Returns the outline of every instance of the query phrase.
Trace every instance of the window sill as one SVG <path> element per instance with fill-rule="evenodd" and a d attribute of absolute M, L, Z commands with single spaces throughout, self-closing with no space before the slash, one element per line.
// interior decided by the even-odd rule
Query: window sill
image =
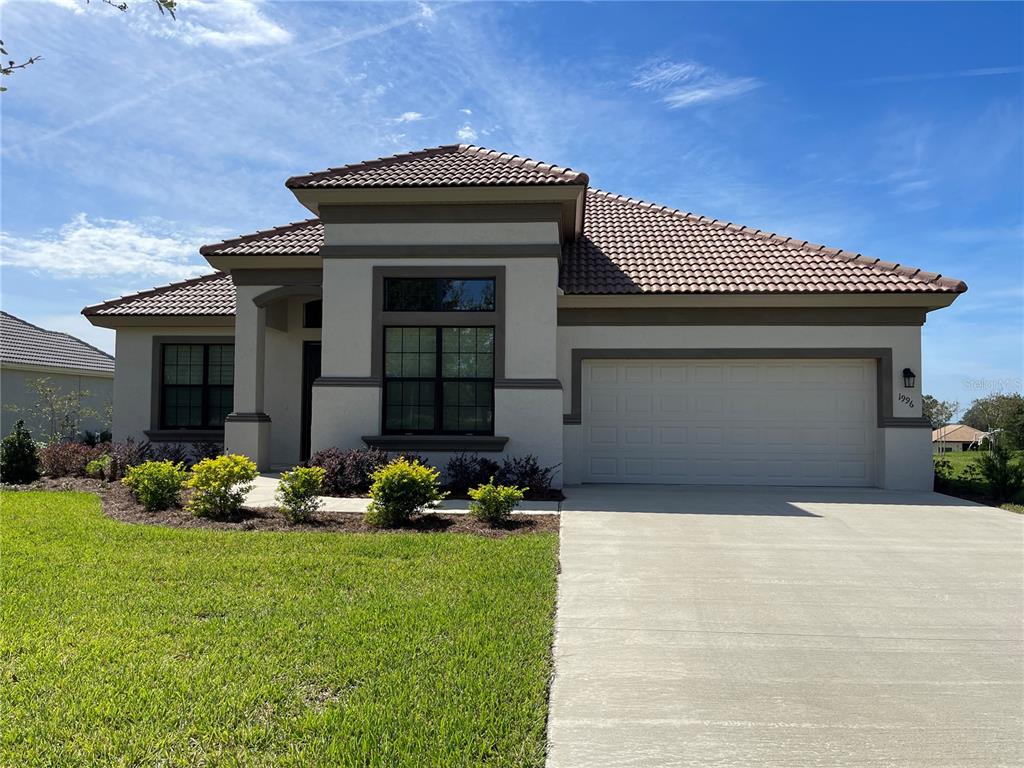
<path fill-rule="evenodd" d="M 476 436 L 454 435 L 377 435 L 361 437 L 366 446 L 391 450 L 477 451 L 481 452 L 502 452 L 509 437 L 484 435 Z"/>
<path fill-rule="evenodd" d="M 198 442 L 203 441 L 224 442 L 224 429 L 159 429 L 143 431 L 149 441 L 154 443 L 167 442 Z"/>

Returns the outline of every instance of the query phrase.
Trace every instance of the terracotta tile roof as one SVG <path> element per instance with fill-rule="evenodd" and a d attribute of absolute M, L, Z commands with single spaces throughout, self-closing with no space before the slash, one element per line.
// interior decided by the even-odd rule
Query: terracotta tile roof
<path fill-rule="evenodd" d="M 285 186 L 294 189 L 311 188 L 424 187 L 588 184 L 587 174 L 521 157 L 467 144 L 443 146 L 391 156 L 289 178 Z"/>
<path fill-rule="evenodd" d="M 974 442 L 979 440 L 987 434 L 970 426 L 959 424 L 947 425 L 933 430 L 932 437 L 932 442 Z"/>
<path fill-rule="evenodd" d="M 324 229 L 319 219 L 313 218 L 280 226 L 212 244 L 205 245 L 200 248 L 201 255 L 317 255 L 323 243 Z"/>
<path fill-rule="evenodd" d="M 110 373 L 114 371 L 114 357 L 69 334 L 46 330 L 0 310 L 0 363 L 19 364 L 70 369 L 80 371 Z"/>
<path fill-rule="evenodd" d="M 86 307 L 81 312 L 87 316 L 233 316 L 235 312 L 235 287 L 229 274 L 221 272 L 211 274 L 155 288 Z"/>
<path fill-rule="evenodd" d="M 566 294 L 704 293 L 828 293 L 963 292 L 967 285 L 957 280 L 849 252 L 747 228 L 597 190 L 587 190 L 584 236 L 564 247 L 559 284 Z"/>

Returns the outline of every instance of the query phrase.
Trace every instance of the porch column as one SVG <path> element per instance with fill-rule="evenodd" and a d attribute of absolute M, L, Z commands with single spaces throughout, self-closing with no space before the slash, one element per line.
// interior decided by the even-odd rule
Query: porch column
<path fill-rule="evenodd" d="M 271 420 L 264 410 L 266 308 L 255 304 L 252 298 L 268 290 L 268 286 L 236 286 L 234 393 L 233 411 L 225 419 L 225 448 L 227 452 L 246 455 L 256 463 L 260 471 L 268 471 L 270 467 Z"/>

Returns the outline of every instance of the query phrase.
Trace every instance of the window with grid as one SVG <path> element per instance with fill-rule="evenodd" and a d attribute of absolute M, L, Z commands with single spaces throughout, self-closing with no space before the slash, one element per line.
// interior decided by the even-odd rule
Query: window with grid
<path fill-rule="evenodd" d="M 164 344 L 162 348 L 161 409 L 161 428 L 218 428 L 223 426 L 225 418 L 233 409 L 234 344 Z"/>
<path fill-rule="evenodd" d="M 395 434 L 493 434 L 494 360 L 494 327 L 387 327 L 384 334 L 384 403 L 383 432 Z"/>

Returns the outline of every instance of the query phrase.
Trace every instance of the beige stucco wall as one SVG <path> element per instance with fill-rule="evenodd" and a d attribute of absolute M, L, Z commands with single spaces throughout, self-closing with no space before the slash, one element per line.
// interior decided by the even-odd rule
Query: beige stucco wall
<path fill-rule="evenodd" d="M 82 407 L 93 411 L 98 415 L 82 419 L 81 431 L 100 432 L 109 426 L 106 421 L 108 410 L 113 398 L 113 376 L 94 376 L 72 372 L 59 372 L 55 370 L 31 369 L 5 364 L 0 369 L 0 431 L 4 435 L 9 434 L 18 419 L 23 419 L 34 439 L 43 439 L 49 427 L 28 413 L 37 399 L 35 391 L 29 387 L 32 382 L 47 378 L 49 386 L 57 388 L 62 394 L 77 392 L 89 394 L 81 399 Z"/>
<path fill-rule="evenodd" d="M 890 383 L 893 401 L 893 415 L 897 417 L 920 417 L 923 380 L 921 364 L 920 327 L 915 326 L 686 326 L 564 326 L 558 328 L 558 377 L 563 383 L 563 406 L 565 414 L 571 411 L 572 349 L 690 348 L 695 349 L 738 348 L 891 348 L 893 352 L 893 379 Z M 876 474 L 884 487 L 894 489 L 931 489 L 931 467 L 930 429 L 891 427 L 877 429 L 879 463 Z M 565 478 L 567 485 L 578 481 L 581 476 L 578 461 L 581 426 L 565 425 L 563 435 L 566 456 Z M 904 389 L 901 374 L 903 367 L 911 367 L 918 375 L 914 389 Z"/>

